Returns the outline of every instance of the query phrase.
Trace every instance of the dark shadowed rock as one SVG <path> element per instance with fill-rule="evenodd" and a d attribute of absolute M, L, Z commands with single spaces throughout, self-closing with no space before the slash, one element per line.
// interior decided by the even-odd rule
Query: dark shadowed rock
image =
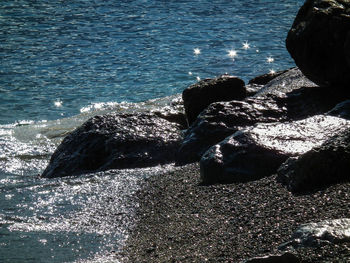
<path fill-rule="evenodd" d="M 349 169 L 350 165 L 350 130 L 348 127 L 345 131 L 343 126 L 336 134 L 321 145 L 316 147 L 297 158 L 290 158 L 278 169 L 278 181 L 286 185 L 289 190 L 293 192 L 301 192 L 312 191 L 320 187 L 328 186 L 332 184 L 344 181 L 349 181 L 350 179 Z"/>
<path fill-rule="evenodd" d="M 223 140 L 227 137 L 243 127 L 251 126 L 257 123 L 264 123 L 285 121 L 303 119 L 318 114 L 322 114 L 332 109 L 338 103 L 350 96 L 344 92 L 334 92 L 330 93 L 329 89 L 319 87 L 307 79 L 298 69 L 294 68 L 279 76 L 271 81 L 254 96 L 248 98 L 243 101 L 218 102 L 212 104 L 198 116 L 197 120 L 186 130 L 184 141 L 179 151 L 180 153 L 177 162 L 179 164 L 194 162 L 199 161 L 204 152 L 208 150 L 211 146 Z"/>
<path fill-rule="evenodd" d="M 298 156 L 307 152 L 313 148 L 319 146 L 336 132 L 342 130 L 350 128 L 350 122 L 340 118 L 330 116 L 318 115 L 306 119 L 289 123 L 271 123 L 259 124 L 252 128 L 247 128 L 237 132 L 223 141 L 209 149 L 203 156 L 200 162 L 201 179 L 204 184 L 221 183 L 244 182 L 259 179 L 275 173 L 279 166 L 289 157 Z"/>
<path fill-rule="evenodd" d="M 286 253 L 279 255 L 273 255 L 262 257 L 258 257 L 250 259 L 246 261 L 243 262 L 246 263 L 297 263 L 301 262 L 299 258 L 295 255 L 289 252 L 286 252 Z"/>
<path fill-rule="evenodd" d="M 312 247 L 321 246 L 328 243 L 332 243 L 337 244 L 346 242 L 350 242 L 350 218 L 342 218 L 340 219 L 326 220 L 321 222 L 304 224 L 299 227 L 293 234 L 290 240 L 279 247 L 282 250 L 291 247 L 297 248 L 302 247 Z"/>
<path fill-rule="evenodd" d="M 342 0 L 307 0 L 299 11 L 289 32 L 286 41 L 286 45 L 289 52 L 295 61 L 296 64 L 309 79 L 321 86 L 348 86 L 350 79 L 350 2 Z"/>
<path fill-rule="evenodd" d="M 328 115 L 339 117 L 349 120 L 350 120 L 350 100 L 346 100 L 336 105 L 331 111 L 327 112 Z"/>
<path fill-rule="evenodd" d="M 199 161 L 203 153 L 212 146 L 243 127 L 253 125 L 258 122 L 274 122 L 287 120 L 285 109 L 276 105 L 276 101 L 267 97 L 262 97 L 260 98 L 251 98 L 245 101 L 235 101 L 215 103 L 211 104 L 197 119 L 195 123 L 186 131 L 184 140 L 179 151 L 177 163 L 181 164 Z"/>
<path fill-rule="evenodd" d="M 83 174 L 95 171 L 99 171 L 118 168 L 127 168 L 144 167 L 173 162 L 182 137 L 179 125 L 153 115 L 147 114 L 108 114 L 110 115 L 97 116 L 90 119 L 66 137 L 56 150 L 52 156 L 49 164 L 43 173 L 42 177 L 58 177 Z"/>
<path fill-rule="evenodd" d="M 214 79 L 206 79 L 199 82 L 189 87 L 183 91 L 183 98 L 185 110 L 187 118 L 189 125 L 193 123 L 201 111 L 202 111 L 213 102 L 223 101 L 238 100 L 244 99 L 246 96 L 246 91 L 244 85 L 244 81 L 236 77 L 228 75 L 223 75 Z"/>
<path fill-rule="evenodd" d="M 169 105 L 162 105 L 159 107 L 154 107 L 149 113 L 153 114 L 170 122 L 176 123 L 180 125 L 182 129 L 184 129 L 188 128 L 188 126 L 183 104 L 182 95 L 178 94 L 176 95 L 171 96 L 172 98 L 168 104 Z"/>

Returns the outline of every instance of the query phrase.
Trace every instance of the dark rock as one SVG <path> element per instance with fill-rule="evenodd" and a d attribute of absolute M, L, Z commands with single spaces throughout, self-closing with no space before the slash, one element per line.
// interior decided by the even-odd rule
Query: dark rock
<path fill-rule="evenodd" d="M 350 81 L 350 2 L 342 0 L 307 0 L 299 11 L 289 32 L 286 41 L 286 45 L 289 52 L 295 61 L 296 64 L 309 79 L 321 86 L 348 86 Z"/>
<path fill-rule="evenodd" d="M 286 72 L 288 71 L 286 70 L 282 70 L 284 71 L 280 71 L 273 73 L 269 73 L 258 76 L 250 80 L 248 83 L 249 84 L 265 85 L 273 79 Z"/>
<path fill-rule="evenodd" d="M 243 127 L 253 125 L 259 122 L 269 122 L 286 121 L 287 119 L 286 112 L 284 108 L 277 105 L 275 100 L 267 97 L 262 97 L 260 98 L 251 98 L 245 101 L 235 101 L 215 103 L 211 104 L 197 119 L 195 123 L 186 131 L 184 140 L 179 150 L 177 164 L 184 164 L 199 161 L 203 153 L 209 149 L 213 145 L 219 142 Z"/>
<path fill-rule="evenodd" d="M 156 107 L 150 111 L 149 112 L 159 117 L 169 121 L 170 122 L 176 123 L 180 125 L 182 130 L 188 128 L 187 119 L 185 114 L 183 102 L 181 93 L 180 95 L 179 93 L 178 95 L 171 96 L 173 97 L 168 105 L 163 105 L 160 107 Z"/>
<path fill-rule="evenodd" d="M 213 102 L 223 101 L 238 100 L 244 99 L 246 96 L 246 91 L 244 85 L 244 81 L 236 77 L 228 75 L 223 75 L 214 79 L 209 79 L 203 80 L 189 87 L 183 91 L 183 98 L 185 110 L 187 118 L 189 125 L 193 123 L 201 111 L 202 111 Z"/>
<path fill-rule="evenodd" d="M 253 258 L 243 262 L 246 263 L 297 263 L 301 262 L 299 258 L 295 255 L 289 252 L 287 252 L 281 255 L 273 255 L 262 257 Z"/>
<path fill-rule="evenodd" d="M 245 86 L 246 90 L 247 97 L 250 97 L 256 95 L 264 86 L 265 85 L 253 84 L 249 84 Z"/>
<path fill-rule="evenodd" d="M 286 185 L 289 190 L 293 192 L 299 192 L 314 191 L 315 189 L 344 181 L 349 181 L 350 153 L 350 130 L 348 125 L 345 125 L 338 130 L 339 133 L 334 132 L 335 135 L 319 146 L 314 148 L 297 158 L 290 158 L 278 169 L 278 181 Z"/>
<path fill-rule="evenodd" d="M 339 117 L 349 120 L 350 120 L 350 100 L 346 100 L 336 105 L 331 111 L 327 112 L 328 115 Z"/>
<path fill-rule="evenodd" d="M 60 177 L 118 168 L 126 168 L 145 167 L 172 162 L 175 158 L 176 153 L 181 141 L 182 137 L 179 125 L 150 114 L 108 114 L 110 115 L 97 116 L 90 119 L 66 137 L 56 150 L 52 156 L 49 164 L 43 173 L 42 177 Z"/>
<path fill-rule="evenodd" d="M 344 92 L 334 92 L 330 93 L 329 89 L 319 87 L 307 79 L 298 69 L 294 68 L 279 76 L 271 81 L 253 97 L 249 97 L 243 101 L 236 101 L 212 103 L 209 107 L 200 114 L 195 122 L 186 130 L 184 141 L 179 151 L 180 153 L 177 163 L 181 164 L 199 161 L 204 152 L 208 150 L 211 146 L 223 140 L 227 137 L 243 127 L 251 126 L 257 123 L 264 123 L 285 121 L 303 119 L 318 114 L 322 114 L 332 109 L 338 103 L 350 96 Z"/>
<path fill-rule="evenodd" d="M 295 248 L 304 247 L 317 247 L 329 243 L 337 244 L 341 243 L 350 242 L 350 219 L 348 218 L 339 219 L 327 220 L 315 223 L 310 223 L 301 225 L 293 234 L 290 240 L 279 247 L 279 249 L 283 250 L 291 247 Z"/>
<path fill-rule="evenodd" d="M 275 173 L 279 166 L 289 157 L 298 156 L 307 152 L 313 148 L 319 146 L 336 132 L 342 130 L 350 128 L 350 122 L 340 118 L 329 116 L 317 115 L 306 119 L 289 123 L 261 123 L 252 128 L 247 128 L 237 132 L 223 141 L 209 149 L 203 156 L 200 162 L 200 167 L 201 179 L 204 184 L 221 183 L 244 182 L 259 179 Z"/>

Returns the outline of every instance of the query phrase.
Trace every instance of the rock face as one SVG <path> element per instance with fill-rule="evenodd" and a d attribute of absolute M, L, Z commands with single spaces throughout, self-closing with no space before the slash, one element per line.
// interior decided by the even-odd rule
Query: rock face
<path fill-rule="evenodd" d="M 243 127 L 251 126 L 257 123 L 283 122 L 285 121 L 303 119 L 310 116 L 327 112 L 349 95 L 342 92 L 334 92 L 330 94 L 329 89 L 318 87 L 310 81 L 296 68 L 294 68 L 275 78 L 266 85 L 254 96 L 241 101 L 219 102 L 213 103 L 199 115 L 197 119 L 186 132 L 183 144 L 179 150 L 179 158 L 176 163 L 181 164 L 199 161 L 202 155 L 213 145 L 223 140 L 227 137 Z"/>
<path fill-rule="evenodd" d="M 280 71 L 273 73 L 269 73 L 258 76 L 250 80 L 248 83 L 249 84 L 265 85 L 273 79 L 284 73 L 288 71 L 289 70 L 282 70 L 284 71 Z"/>
<path fill-rule="evenodd" d="M 259 124 L 252 128 L 247 128 L 237 132 L 223 141 L 209 149 L 203 156 L 200 162 L 201 179 L 204 184 L 221 183 L 244 182 L 258 179 L 273 174 L 284 161 L 289 157 L 301 155 L 320 145 L 336 132 L 350 128 L 350 122 L 340 118 L 330 116 L 318 115 L 303 120 L 290 123 L 283 123 Z M 316 167 L 320 162 L 314 162 Z M 334 162 L 333 158 L 328 163 Z M 305 165 L 309 165 L 308 161 Z"/>
<path fill-rule="evenodd" d="M 56 150 L 52 156 L 49 164 L 43 173 L 42 177 L 60 177 L 118 168 L 128 168 L 145 167 L 172 162 L 174 159 L 182 138 L 179 124 L 172 123 L 162 118 L 149 114 L 108 114 L 110 115 L 97 116 L 90 119 L 66 137 Z"/>
<path fill-rule="evenodd" d="M 301 225 L 293 234 L 291 240 L 285 243 L 280 246 L 281 249 L 291 246 L 295 248 L 300 247 L 308 247 L 321 246 L 325 243 L 329 243 L 330 242 L 335 244 L 339 243 L 350 242 L 350 218 L 343 218 L 341 219 L 327 220 L 315 223 L 310 223 Z"/>
<path fill-rule="evenodd" d="M 350 128 L 344 129 L 342 128 L 337 135 L 329 139 L 321 145 L 309 151 L 297 158 L 293 158 L 289 159 L 282 165 L 278 171 L 278 179 L 281 183 L 285 184 L 290 191 L 295 192 L 299 192 L 312 191 L 320 187 L 332 184 L 350 180 L 349 170 L 350 164 Z"/>
<path fill-rule="evenodd" d="M 309 79 L 321 86 L 348 86 L 350 79 L 350 2 L 342 0 L 307 0 L 299 11 L 289 32 L 286 41 L 286 45 L 289 52 L 295 61 L 296 64 Z"/>
<path fill-rule="evenodd" d="M 223 101 L 238 100 L 244 99 L 246 96 L 246 91 L 244 85 L 244 81 L 236 77 L 228 75 L 223 75 L 219 77 L 214 79 L 207 79 L 193 85 L 192 85 L 183 91 L 183 98 L 185 110 L 189 126 L 193 123 L 201 111 L 202 111 L 213 102 Z"/>

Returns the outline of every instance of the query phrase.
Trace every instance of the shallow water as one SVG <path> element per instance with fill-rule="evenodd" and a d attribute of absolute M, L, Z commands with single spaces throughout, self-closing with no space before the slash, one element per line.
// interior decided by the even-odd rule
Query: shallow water
<path fill-rule="evenodd" d="M 288 68 L 294 65 L 285 48 L 284 39 L 296 13 L 303 1 L 250 1 L 203 0 L 199 1 L 164 1 L 146 0 L 124 1 L 79 0 L 69 1 L 57 0 L 51 1 L 1 0 L 0 6 L 0 262 L 114 262 L 113 251 L 118 250 L 127 236 L 126 229 L 133 224 L 132 217 L 137 204 L 132 202 L 133 193 L 138 189 L 140 180 L 146 176 L 174 169 L 170 166 L 120 171 L 112 171 L 80 177 L 49 180 L 38 177 L 47 164 L 52 153 L 65 135 L 92 116 L 109 112 L 141 111 L 164 106 L 170 103 L 174 97 L 154 99 L 179 93 L 189 85 L 201 79 L 227 73 L 239 76 L 246 81 L 257 75 Z"/>

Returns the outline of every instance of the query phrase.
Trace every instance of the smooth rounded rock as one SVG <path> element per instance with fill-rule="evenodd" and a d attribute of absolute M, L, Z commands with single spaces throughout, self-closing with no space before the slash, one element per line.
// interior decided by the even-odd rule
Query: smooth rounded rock
<path fill-rule="evenodd" d="M 146 167 L 173 162 L 182 139 L 181 126 L 151 114 L 111 114 L 93 117 L 67 136 L 58 147 L 52 156 L 49 164 L 41 176 L 49 178 L 83 174 L 111 169 L 116 169 Z"/>

